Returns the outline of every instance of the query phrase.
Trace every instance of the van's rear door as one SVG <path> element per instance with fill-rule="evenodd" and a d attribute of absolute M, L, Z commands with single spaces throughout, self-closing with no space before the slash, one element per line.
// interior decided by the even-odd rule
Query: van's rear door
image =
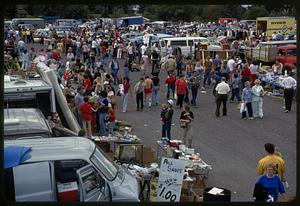
<path fill-rule="evenodd" d="M 111 201 L 111 195 L 108 187 L 109 187 L 105 180 L 101 177 L 99 173 L 90 165 L 81 168 L 76 171 L 78 178 L 80 190 L 80 200 L 84 202 L 109 201 Z"/>

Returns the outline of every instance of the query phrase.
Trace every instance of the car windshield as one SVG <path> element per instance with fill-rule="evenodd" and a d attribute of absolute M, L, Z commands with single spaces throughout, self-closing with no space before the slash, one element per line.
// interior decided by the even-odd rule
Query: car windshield
<path fill-rule="evenodd" d="M 108 159 L 100 150 L 96 145 L 96 148 L 92 156 L 91 155 L 91 160 L 99 170 L 107 179 L 107 180 L 111 181 L 116 178 L 116 176 L 118 172 L 118 166 L 113 162 Z"/>
<path fill-rule="evenodd" d="M 287 55 L 296 56 L 296 49 L 290 49 L 288 50 L 287 51 Z"/>

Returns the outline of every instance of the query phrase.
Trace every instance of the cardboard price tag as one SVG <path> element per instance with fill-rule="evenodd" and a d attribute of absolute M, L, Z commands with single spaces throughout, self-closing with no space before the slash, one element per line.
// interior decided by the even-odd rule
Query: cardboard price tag
<path fill-rule="evenodd" d="M 157 201 L 162 202 L 178 202 L 180 199 L 181 190 L 184 173 L 185 167 L 186 162 L 183 160 L 174 159 L 170 158 L 163 158 L 161 162 L 159 179 L 157 197 Z"/>

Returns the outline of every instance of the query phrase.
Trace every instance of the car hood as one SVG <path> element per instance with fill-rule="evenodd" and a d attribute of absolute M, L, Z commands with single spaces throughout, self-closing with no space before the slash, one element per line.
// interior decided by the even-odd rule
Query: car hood
<path fill-rule="evenodd" d="M 122 180 L 123 181 L 115 182 L 111 188 L 112 197 L 112 201 L 124 201 L 139 202 L 139 192 L 140 190 L 138 182 L 136 178 L 134 177 L 127 171 L 123 168 L 122 168 L 124 173 L 123 174 L 124 176 Z"/>

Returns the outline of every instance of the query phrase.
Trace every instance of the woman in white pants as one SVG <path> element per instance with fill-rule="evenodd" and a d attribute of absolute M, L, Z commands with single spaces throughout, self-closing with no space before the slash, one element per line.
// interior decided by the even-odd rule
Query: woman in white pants
<path fill-rule="evenodd" d="M 254 83 L 256 84 L 252 87 L 252 101 L 253 117 L 255 118 L 260 117 L 258 118 L 263 118 L 263 100 L 264 90 L 262 86 L 260 84 L 260 80 L 258 79 L 256 79 Z"/>

